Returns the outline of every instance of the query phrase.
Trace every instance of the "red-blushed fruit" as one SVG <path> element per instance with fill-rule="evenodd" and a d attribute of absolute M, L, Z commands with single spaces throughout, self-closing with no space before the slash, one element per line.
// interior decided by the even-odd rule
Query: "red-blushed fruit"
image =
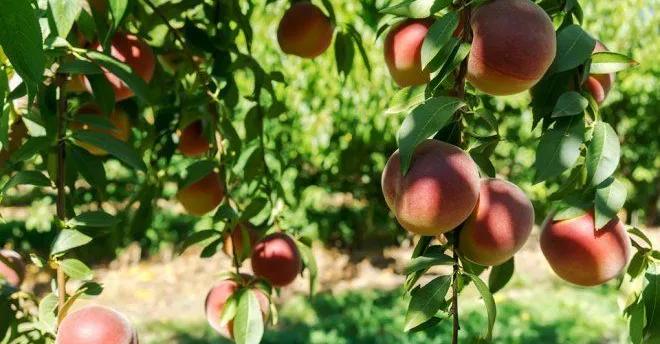
<path fill-rule="evenodd" d="M 614 81 L 614 72 L 609 74 L 590 74 L 586 81 L 585 80 L 584 86 L 592 95 L 598 104 L 601 104 L 606 98 L 611 88 Z M 593 52 L 605 52 L 609 51 L 601 42 L 597 41 Z"/>
<path fill-rule="evenodd" d="M 534 209 L 526 195 L 515 184 L 499 179 L 483 179 L 481 183 L 479 200 L 475 209 L 460 231 L 459 244 L 459 250 L 463 257 L 479 265 L 488 266 L 500 265 L 508 260 L 522 247 L 529 237 L 534 224 Z"/>
<path fill-rule="evenodd" d="M 508 95 L 518 93 L 529 89 L 540 80 L 552 63 L 556 52 L 556 38 L 554 28 L 550 18 L 541 7 L 528 0 L 498 0 L 485 3 L 474 11 L 471 18 L 471 25 L 473 32 L 473 39 L 468 62 L 467 80 L 476 88 L 485 93 L 492 95 Z"/>
<path fill-rule="evenodd" d="M 91 306 L 87 306 L 67 315 L 63 320 L 58 329 L 56 340 L 56 344 L 138 344 L 138 338 L 136 332 L 128 320 L 125 316 L 109 308 L 96 305 Z"/>
<path fill-rule="evenodd" d="M 225 280 L 220 282 L 212 288 L 207 295 L 205 303 L 205 311 L 207 320 L 210 326 L 221 335 L 229 339 L 233 339 L 233 319 L 223 326 L 220 322 L 224 307 L 228 299 L 239 289 L 239 285 L 234 280 Z M 260 306 L 264 322 L 267 321 L 269 314 L 269 299 L 260 289 L 251 289 L 254 291 Z"/>
<path fill-rule="evenodd" d="M 0 250 L 0 254 L 9 264 L 5 263 L 4 261 L 0 260 L 0 279 L 4 279 L 8 284 L 16 288 L 18 288 L 22 283 L 24 279 L 26 270 L 25 262 L 24 261 L 20 254 L 12 250 L 4 249 Z"/>
<path fill-rule="evenodd" d="M 185 156 L 192 157 L 203 155 L 208 151 L 210 147 L 208 138 L 204 133 L 204 128 L 203 121 L 197 120 L 186 126 L 182 131 L 178 147 L 179 151 Z"/>
<path fill-rule="evenodd" d="M 225 196 L 225 189 L 221 179 L 218 173 L 213 172 L 199 180 L 179 190 L 176 197 L 183 206 L 187 212 L 193 215 L 201 216 L 209 212 L 217 207 L 221 203 Z"/>
<path fill-rule="evenodd" d="M 12 154 L 22 146 L 23 140 L 28 136 L 27 128 L 22 120 L 19 116 L 11 125 L 9 129 L 8 144 L 0 149 L 0 169 L 4 168 L 6 162 L 8 161 Z"/>
<path fill-rule="evenodd" d="M 325 52 L 330 45 L 333 34 L 333 26 L 331 22 L 319 8 L 308 2 L 299 2 L 292 5 L 285 13 L 279 24 L 277 32 L 277 37 L 280 47 L 284 53 L 294 55 L 305 58 L 314 58 Z"/>
<path fill-rule="evenodd" d="M 580 286 L 595 286 L 606 282 L 616 277 L 623 272 L 630 258 L 630 239 L 620 219 L 614 219 L 601 229 L 595 230 L 593 211 L 572 219 L 557 221 L 548 221 L 542 232 L 540 241 L 542 251 L 551 267 L 558 276 L 567 281 Z"/>
<path fill-rule="evenodd" d="M 283 287 L 293 282 L 302 269 L 302 263 L 300 254 L 293 239 L 286 234 L 282 233 L 274 233 L 267 236 L 261 240 L 254 246 L 251 258 L 252 267 L 255 275 L 263 278 L 270 282 L 274 287 Z"/>
<path fill-rule="evenodd" d="M 223 252 L 229 256 L 234 256 L 234 249 L 236 250 L 236 254 L 240 262 L 250 256 L 250 252 L 258 239 L 258 233 L 249 222 L 247 223 L 238 223 L 233 229 L 230 234 L 226 235 L 223 244 Z M 249 242 L 249 250 L 245 251 L 244 239 L 244 235 L 247 235 Z"/>
<path fill-rule="evenodd" d="M 424 84 L 430 82 L 430 73 L 422 71 L 421 60 L 421 49 L 427 33 L 433 21 L 428 19 L 408 19 L 391 28 L 385 40 L 384 49 L 385 61 L 392 77 L 399 87 L 404 87 Z"/>
<path fill-rule="evenodd" d="M 444 142 L 429 139 L 418 145 L 413 155 L 408 172 L 404 177 L 400 169 L 400 155 L 398 149 L 389 159 L 382 174 L 381 185 L 385 200 L 388 206 L 393 212 L 401 226 L 412 233 L 430 236 L 434 236 L 450 231 L 466 220 L 475 207 L 479 195 L 480 179 L 477 166 L 467 153 L 458 147 Z"/>
<path fill-rule="evenodd" d="M 89 131 L 108 134 L 121 141 L 126 142 L 129 140 L 131 127 L 130 121 L 127 114 L 117 107 L 107 118 L 113 124 L 115 128 L 111 129 L 99 127 L 78 121 L 74 121 L 70 122 L 70 126 L 73 131 L 89 130 Z M 81 142 L 78 144 L 93 155 L 102 156 L 107 155 L 106 151 L 94 145 L 85 142 Z M 85 115 L 104 116 L 96 106 L 92 105 L 87 105 L 80 108 L 77 115 Z"/>
<path fill-rule="evenodd" d="M 137 36 L 130 34 L 117 33 L 113 38 L 110 45 L 110 55 L 116 59 L 130 66 L 134 73 L 148 83 L 152 78 L 154 73 L 156 60 L 152 50 L 148 45 Z M 104 75 L 109 82 L 115 94 L 115 101 L 120 101 L 132 97 L 134 93 L 121 79 L 107 70 L 104 70 Z M 99 51 L 103 50 L 101 44 L 97 42 L 89 49 Z M 92 92 L 91 85 L 85 77 L 85 84 L 89 92 Z"/>

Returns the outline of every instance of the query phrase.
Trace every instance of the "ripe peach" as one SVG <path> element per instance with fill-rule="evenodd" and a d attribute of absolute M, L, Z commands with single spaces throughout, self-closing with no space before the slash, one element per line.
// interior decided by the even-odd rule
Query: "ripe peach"
<path fill-rule="evenodd" d="M 216 208 L 222 201 L 225 195 L 225 188 L 218 173 L 212 172 L 205 177 L 179 190 L 176 197 L 183 206 L 187 212 L 193 215 L 201 216 Z"/>
<path fill-rule="evenodd" d="M 534 210 L 532 204 L 523 192 L 515 184 L 499 179 L 485 179 L 481 181 L 480 194 L 477 206 L 461 230 L 459 240 L 459 250 L 463 257 L 477 264 L 485 266 L 493 266 L 502 264 L 512 257 L 524 244 L 527 240 L 534 224 Z"/>
<path fill-rule="evenodd" d="M 239 285 L 234 280 L 224 280 L 219 283 L 210 290 L 206 298 L 205 305 L 206 318 L 210 326 L 221 335 L 229 339 L 233 339 L 233 321 L 230 321 L 223 326 L 220 321 L 224 307 L 228 299 L 239 289 Z M 255 293 L 258 299 L 264 322 L 268 319 L 269 313 L 269 299 L 260 289 L 252 289 Z"/>
<path fill-rule="evenodd" d="M 582 286 L 595 286 L 606 282 L 622 273 L 630 257 L 630 241 L 624 226 L 619 219 L 614 219 L 601 229 L 595 230 L 593 211 L 575 218 L 559 221 L 549 221 L 542 232 L 540 241 L 542 251 L 555 273 L 564 280 Z"/>
<path fill-rule="evenodd" d="M 611 88 L 614 81 L 614 72 L 609 74 L 591 74 L 584 83 L 584 87 L 590 92 L 598 104 L 601 104 L 605 99 Z M 609 50 L 600 42 L 596 42 L 596 45 L 593 51 L 594 53 L 599 52 L 605 52 Z"/>
<path fill-rule="evenodd" d="M 204 134 L 204 128 L 203 121 L 198 120 L 191 123 L 182 130 L 178 147 L 180 152 L 185 156 L 192 157 L 203 155 L 208 151 L 210 147 L 208 138 Z"/>
<path fill-rule="evenodd" d="M 115 127 L 114 129 L 101 128 L 85 123 L 75 121 L 71 122 L 71 129 L 75 131 L 84 130 L 108 134 L 121 141 L 126 142 L 129 140 L 131 127 L 128 114 L 117 108 L 107 117 Z M 91 105 L 87 105 L 80 108 L 78 112 L 79 115 L 91 115 L 104 116 L 96 106 Z M 106 151 L 89 143 L 81 142 L 80 146 L 84 148 L 93 155 L 102 156 L 107 154 Z"/>
<path fill-rule="evenodd" d="M 299 2 L 292 5 L 285 13 L 279 24 L 277 32 L 277 38 L 280 46 L 283 52 L 305 58 L 314 58 L 322 54 L 330 45 L 333 34 L 333 27 L 331 22 L 319 8 L 308 2 Z"/>
<path fill-rule="evenodd" d="M 408 19 L 391 28 L 385 40 L 384 47 L 385 60 L 390 73 L 395 82 L 401 87 L 425 84 L 430 81 L 430 74 L 422 70 L 421 61 L 421 49 L 427 33 L 433 21 L 426 19 Z"/>
<path fill-rule="evenodd" d="M 393 212 L 403 228 L 415 234 L 434 236 L 450 231 L 466 220 L 475 207 L 479 195 L 480 179 L 477 166 L 467 153 L 460 148 L 444 142 L 429 139 L 418 145 L 413 155 L 409 170 L 405 176 L 401 175 L 400 164 L 400 157 L 398 149 L 389 159 L 382 174 L 381 184 L 386 203 Z"/>
<path fill-rule="evenodd" d="M 223 252 L 229 256 L 234 256 L 234 250 L 240 262 L 248 257 L 258 238 L 258 234 L 252 225 L 248 222 L 244 223 L 240 223 L 234 227 L 230 234 L 226 235 L 223 245 Z M 244 245 L 244 232 L 247 233 L 249 240 L 249 249 L 246 253 Z M 234 249 L 234 244 L 236 245 Z"/>
<path fill-rule="evenodd" d="M 94 305 L 85 307 L 66 316 L 63 320 L 59 327 L 56 339 L 56 344 L 138 344 L 138 338 L 136 332 L 128 320 L 125 316 L 109 308 L 101 306 Z"/>
<path fill-rule="evenodd" d="M 4 249 L 0 251 L 0 255 L 7 260 L 11 264 L 6 264 L 4 261 L 0 260 L 0 279 L 4 279 L 10 285 L 16 288 L 20 286 L 25 276 L 25 271 L 26 267 L 23 258 L 16 252 L 12 250 Z"/>
<path fill-rule="evenodd" d="M 117 33 L 113 38 L 110 47 L 110 55 L 120 61 L 130 66 L 135 74 L 142 78 L 145 82 L 149 82 L 152 78 L 154 73 L 156 60 L 151 48 L 136 35 Z M 132 97 L 134 93 L 121 79 L 104 69 L 104 74 L 111 85 L 115 95 L 115 101 L 120 101 Z M 97 41 L 90 49 L 102 51 L 102 45 Z M 91 92 L 91 86 L 86 78 L 85 84 L 89 92 Z"/>
<path fill-rule="evenodd" d="M 293 239 L 286 234 L 280 232 L 269 235 L 257 243 L 253 249 L 251 260 L 253 270 L 256 276 L 261 277 L 267 280 L 274 286 L 279 287 L 283 287 L 293 282 L 302 269 L 302 263 L 300 254 Z"/>
<path fill-rule="evenodd" d="M 477 8 L 473 13 L 471 19 L 471 25 L 473 32 L 473 39 L 468 62 L 467 80 L 476 88 L 485 93 L 492 95 L 508 95 L 518 93 L 529 89 L 539 81 L 553 62 L 556 51 L 556 38 L 554 28 L 550 18 L 541 7 L 529 0 L 497 0 L 485 4 Z"/>

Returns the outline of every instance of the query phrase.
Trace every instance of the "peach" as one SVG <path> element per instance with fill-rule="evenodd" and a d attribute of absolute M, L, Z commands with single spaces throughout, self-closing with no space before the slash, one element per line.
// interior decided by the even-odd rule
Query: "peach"
<path fill-rule="evenodd" d="M 421 49 L 427 33 L 434 21 L 427 19 L 410 19 L 402 22 L 391 28 L 385 40 L 384 49 L 385 61 L 392 77 L 399 87 L 404 87 L 424 84 L 430 82 L 430 74 L 422 70 L 421 61 Z"/>
<path fill-rule="evenodd" d="M 414 152 L 408 172 L 405 176 L 401 174 L 400 165 L 400 155 L 398 149 L 389 159 L 382 174 L 381 185 L 385 200 L 388 206 L 392 211 L 403 228 L 415 234 L 434 236 L 450 231 L 466 220 L 476 206 L 479 195 L 480 179 L 477 166 L 467 153 L 458 147 L 444 142 L 429 139 L 418 145 Z"/>
<path fill-rule="evenodd" d="M 529 237 L 534 223 L 534 210 L 532 204 L 523 192 L 515 184 L 499 179 L 483 179 L 481 183 L 479 199 L 476 208 L 461 230 L 459 240 L 459 250 L 463 257 L 479 265 L 488 266 L 500 265 L 508 260 L 522 247 Z"/>
<path fill-rule="evenodd" d="M 293 282 L 302 269 L 302 263 L 300 254 L 293 239 L 286 234 L 279 232 L 267 236 L 257 243 L 253 249 L 251 260 L 253 270 L 256 276 L 264 278 L 274 286 L 279 287 L 283 287 Z"/>
<path fill-rule="evenodd" d="M 584 86 L 591 94 L 599 105 L 604 101 L 608 94 L 611 88 L 614 81 L 614 72 L 609 74 L 590 74 L 586 81 L 585 80 Z M 597 41 L 593 52 L 604 52 L 609 51 L 601 42 Z"/>
<path fill-rule="evenodd" d="M 555 273 L 564 280 L 580 286 L 595 286 L 606 282 L 614 278 L 623 272 L 630 257 L 630 241 L 624 226 L 619 219 L 614 219 L 601 229 L 595 230 L 593 211 L 575 218 L 559 221 L 548 221 L 542 232 L 540 241 L 542 251 Z"/>
<path fill-rule="evenodd" d="M 179 190 L 176 196 L 187 212 L 193 215 L 201 216 L 215 209 L 222 201 L 225 195 L 225 188 L 218 173 L 213 172 L 199 180 Z"/>
<path fill-rule="evenodd" d="M 94 305 L 85 307 L 66 316 L 61 323 L 59 327 L 56 339 L 56 344 L 138 344 L 138 338 L 136 332 L 128 320 L 125 316 L 109 308 L 101 306 Z"/>
<path fill-rule="evenodd" d="M 554 28 L 550 18 L 541 7 L 528 0 L 499 0 L 489 2 L 477 8 L 473 13 L 471 19 L 471 25 L 473 32 L 473 39 L 468 62 L 467 80 L 478 90 L 491 95 L 506 95 L 515 94 L 529 89 L 540 80 L 553 62 L 556 51 L 556 38 Z"/>
<path fill-rule="evenodd" d="M 223 245 L 223 252 L 229 256 L 232 256 L 236 253 L 240 262 L 248 257 L 258 238 L 258 234 L 252 225 L 249 222 L 237 224 L 229 234 L 225 237 Z M 245 252 L 244 241 L 244 232 L 247 233 L 249 240 L 249 250 Z M 236 252 L 234 252 L 235 248 Z"/>
<path fill-rule="evenodd" d="M 9 264 L 1 260 L 0 261 L 0 279 L 4 279 L 8 284 L 16 288 L 18 288 L 24 280 L 26 269 L 25 263 L 23 259 L 20 254 L 12 250 L 4 249 L 0 250 L 0 254 Z"/>
<path fill-rule="evenodd" d="M 333 25 L 323 12 L 316 6 L 308 2 L 299 2 L 292 5 L 285 13 L 279 24 L 277 31 L 277 37 L 280 47 L 284 53 L 294 55 L 305 58 L 314 58 L 320 55 L 327 50 L 332 40 L 333 32 Z"/>
<path fill-rule="evenodd" d="M 233 321 L 230 321 L 223 326 L 220 321 L 224 307 L 228 299 L 239 289 L 239 285 L 234 280 L 224 280 L 219 283 L 210 290 L 206 297 L 205 306 L 206 317 L 210 326 L 221 335 L 229 339 L 233 339 Z M 252 289 L 256 295 L 261 309 L 264 322 L 268 319 L 269 313 L 269 299 L 260 289 Z"/>
<path fill-rule="evenodd" d="M 204 133 L 204 128 L 203 121 L 197 120 L 186 126 L 182 131 L 179 142 L 178 149 L 184 155 L 190 157 L 200 156 L 206 153 L 210 147 L 208 138 Z"/>
<path fill-rule="evenodd" d="M 114 129 L 101 128 L 85 123 L 75 121 L 71 122 L 71 129 L 75 131 L 86 130 L 108 134 L 121 141 L 126 142 L 129 140 L 131 127 L 128 114 L 117 108 L 107 117 L 115 127 Z M 100 110 L 94 105 L 87 105 L 80 108 L 78 112 L 79 115 L 92 115 L 103 116 Z M 93 155 L 102 156 L 107 155 L 106 151 L 89 143 L 81 142 L 80 146 L 84 148 Z"/>
<path fill-rule="evenodd" d="M 110 55 L 120 61 L 130 66 L 134 73 L 148 83 L 152 78 L 154 73 L 156 60 L 152 49 L 136 35 L 117 33 L 113 38 L 110 47 Z M 104 69 L 104 74 L 112 87 L 115 95 L 115 101 L 120 101 L 131 97 L 135 94 L 119 77 Z M 99 51 L 102 51 L 102 45 L 98 42 L 92 45 L 91 49 Z M 85 77 L 85 84 L 88 91 L 91 92 L 91 86 Z"/>
<path fill-rule="evenodd" d="M 12 154 L 22 146 L 23 140 L 28 136 L 27 128 L 24 123 L 22 119 L 19 117 L 12 123 L 9 130 L 8 145 L 0 149 L 0 169 L 4 168 L 5 164 L 10 158 Z"/>

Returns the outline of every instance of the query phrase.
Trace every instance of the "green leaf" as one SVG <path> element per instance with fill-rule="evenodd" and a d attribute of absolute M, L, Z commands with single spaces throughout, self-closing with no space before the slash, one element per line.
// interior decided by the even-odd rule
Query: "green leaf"
<path fill-rule="evenodd" d="M 556 211 L 551 220 L 556 221 L 560 221 L 575 218 L 582 215 L 586 214 L 587 211 L 583 207 L 566 204 L 559 208 L 557 212 Z"/>
<path fill-rule="evenodd" d="M 586 161 L 587 173 L 587 180 L 592 186 L 596 186 L 600 184 L 614 173 L 618 165 L 621 151 L 618 136 L 612 127 L 608 124 L 604 122 L 599 121 L 594 123 L 593 137 L 587 149 Z"/>
<path fill-rule="evenodd" d="M 62 268 L 65 274 L 70 277 L 74 279 L 81 280 L 88 280 L 92 279 L 94 274 L 90 268 L 86 264 L 79 260 L 75 259 L 65 259 L 59 262 L 59 264 Z"/>
<path fill-rule="evenodd" d="M 413 259 L 423 254 L 429 248 L 432 241 L 435 238 L 431 236 L 422 236 L 416 244 L 412 254 Z M 420 277 L 424 274 L 426 270 L 420 270 L 416 272 L 407 275 L 404 285 L 404 289 L 407 291 L 411 291 Z"/>
<path fill-rule="evenodd" d="M 418 287 L 412 291 L 412 297 L 408 306 L 405 318 L 405 322 L 404 331 L 407 332 L 416 327 L 422 324 L 430 319 L 447 304 L 445 298 L 451 284 L 451 277 L 447 275 L 437 277 L 422 287 Z"/>
<path fill-rule="evenodd" d="M 641 344 L 643 339 L 643 330 L 645 326 L 645 311 L 644 302 L 639 301 L 634 304 L 630 306 L 629 311 L 630 316 L 629 323 L 629 333 L 632 344 Z"/>
<path fill-rule="evenodd" d="M 223 203 L 217 210 L 213 217 L 214 220 L 217 221 L 230 222 L 238 218 L 238 215 L 237 215 L 235 210 L 228 204 L 227 203 Z"/>
<path fill-rule="evenodd" d="M 552 113 L 551 117 L 555 118 L 560 117 L 577 115 L 582 113 L 588 107 L 589 101 L 579 93 L 574 91 L 570 91 L 562 94 L 559 98 Z"/>
<path fill-rule="evenodd" d="M 84 142 L 90 144 L 103 150 L 114 156 L 131 167 L 142 171 L 146 171 L 146 166 L 132 146 L 105 133 L 84 130 L 84 131 L 75 131 L 72 136 L 74 140 Z"/>
<path fill-rule="evenodd" d="M 12 65 L 24 81 L 29 84 L 28 89 L 33 88 L 41 82 L 44 70 L 46 60 L 42 44 L 42 35 L 37 16 L 31 5 L 31 1 L 21 0 L 4 0 L 0 12 L 0 23 L 2 23 L 2 30 L 0 30 L 0 45 Z"/>
<path fill-rule="evenodd" d="M 105 68 L 124 82 L 135 94 L 145 102 L 149 103 L 151 99 L 148 86 L 145 81 L 132 71 L 131 67 L 123 63 L 112 57 L 96 51 L 87 51 L 87 56 L 93 61 L 99 64 L 100 66 Z"/>
<path fill-rule="evenodd" d="M 627 229 L 628 233 L 633 235 L 645 241 L 649 248 L 653 247 L 652 241 L 650 239 L 642 230 L 636 227 L 631 226 L 627 226 Z"/>
<path fill-rule="evenodd" d="M 310 281 L 310 296 L 314 295 L 316 287 L 316 283 L 318 275 L 318 268 L 316 260 L 311 248 L 302 242 L 296 239 L 295 242 L 298 249 L 301 255 L 302 260 L 309 273 Z"/>
<path fill-rule="evenodd" d="M 592 55 L 591 60 L 591 65 L 589 71 L 592 74 L 608 74 L 624 70 L 638 65 L 638 62 L 625 55 L 613 52 L 597 52 Z"/>
<path fill-rule="evenodd" d="M 243 293 L 233 293 L 227 300 L 223 308 L 221 313 L 220 322 L 221 326 L 225 326 L 233 319 L 234 319 L 237 313 L 238 303 L 238 297 Z"/>
<path fill-rule="evenodd" d="M 642 299 L 644 303 L 646 312 L 646 321 L 647 325 L 644 330 L 646 340 L 650 343 L 656 343 L 660 338 L 660 275 L 657 274 L 647 273 L 646 278 L 648 283 L 645 288 L 642 295 Z"/>
<path fill-rule="evenodd" d="M 45 150 L 49 147 L 52 142 L 51 138 L 45 137 L 31 137 L 18 149 L 12 154 L 10 160 L 14 162 L 21 162 L 31 158 L 40 152 Z"/>
<path fill-rule="evenodd" d="M 104 167 L 103 162 L 100 158 L 89 153 L 85 150 L 76 146 L 70 145 L 67 151 L 71 160 L 76 161 L 76 166 L 78 171 L 87 182 L 101 192 L 104 192 L 107 181 L 106 173 Z"/>
<path fill-rule="evenodd" d="M 465 105 L 460 99 L 449 97 L 441 96 L 439 97 L 431 98 L 415 108 L 405 119 L 398 131 L 398 140 L 401 158 L 401 168 L 402 174 L 406 173 L 409 167 L 414 151 L 417 145 L 434 134 L 445 125 L 456 111 Z"/>
<path fill-rule="evenodd" d="M 595 199 L 595 218 L 596 230 L 600 229 L 613 219 L 617 217 L 617 212 L 624 206 L 627 195 L 627 191 L 624 185 L 614 178 L 610 177 L 597 188 Z"/>
<path fill-rule="evenodd" d="M 404 274 L 410 274 L 414 272 L 427 269 L 433 266 L 440 265 L 453 265 L 453 258 L 449 256 L 444 253 L 444 249 L 440 246 L 431 246 L 421 255 L 412 259 L 407 265 L 404 270 Z"/>
<path fill-rule="evenodd" d="M 422 69 L 432 71 L 428 69 L 429 65 L 438 55 L 441 50 L 449 41 L 458 25 L 458 13 L 452 11 L 435 21 L 427 33 L 423 42 L 421 53 Z M 446 61 L 440 61 L 440 63 L 444 63 Z"/>
<path fill-rule="evenodd" d="M 42 299 L 39 304 L 38 308 L 39 322 L 47 329 L 52 332 L 54 332 L 57 318 L 55 312 L 57 308 L 58 304 L 58 298 L 52 293 L 50 293 Z"/>
<path fill-rule="evenodd" d="M 31 185 L 39 187 L 44 187 L 51 186 L 50 180 L 42 173 L 38 171 L 19 171 L 9 180 L 4 185 L 0 194 L 4 195 L 7 190 L 13 187 L 20 185 Z"/>
<path fill-rule="evenodd" d="M 51 252 L 51 257 L 78 247 L 85 245 L 92 241 L 92 238 L 76 230 L 64 229 L 58 235 L 53 245 Z"/>
<path fill-rule="evenodd" d="M 452 0 L 404 0 L 380 10 L 379 13 L 390 14 L 402 17 L 413 18 L 426 18 L 449 6 L 452 2 Z"/>
<path fill-rule="evenodd" d="M 50 10 L 58 33 L 60 37 L 65 38 L 67 37 L 82 8 L 82 0 L 48 0 Z"/>
<path fill-rule="evenodd" d="M 129 0 L 109 0 L 110 13 L 112 14 L 113 24 L 112 22 L 114 28 L 118 28 L 126 12 L 129 2 Z"/>
<path fill-rule="evenodd" d="M 368 73 L 371 73 L 371 65 L 369 61 L 368 55 L 364 47 L 363 41 L 361 36 L 359 32 L 355 28 L 353 25 L 348 24 L 346 27 L 349 33 L 352 37 L 357 47 L 360 54 L 362 60 Z M 326 1 L 328 0 L 323 0 Z"/>
<path fill-rule="evenodd" d="M 423 102 L 425 98 L 425 86 L 419 85 L 417 86 L 413 86 L 400 89 L 394 94 L 390 100 L 389 104 L 389 108 L 385 112 L 385 114 L 395 114 L 403 112 L 408 110 L 412 107 L 417 105 Z"/>
<path fill-rule="evenodd" d="M 504 263 L 500 265 L 494 266 L 491 270 L 488 281 L 489 290 L 493 294 L 505 287 L 512 277 L 514 272 L 515 267 L 514 258 L 512 257 Z"/>
<path fill-rule="evenodd" d="M 496 315 L 496 305 L 492 295 L 487 285 L 476 275 L 468 273 L 463 273 L 472 280 L 475 286 L 481 295 L 485 305 L 487 311 L 488 319 L 488 329 L 486 337 L 487 340 L 490 341 L 492 337 L 492 331 L 495 323 Z"/>
<path fill-rule="evenodd" d="M 647 252 L 641 250 L 636 252 L 636 253 L 631 260 L 628 266 L 627 270 L 627 274 L 633 279 L 639 276 L 645 271 L 648 266 L 649 262 Z"/>
<path fill-rule="evenodd" d="M 12 324 L 15 320 L 15 316 L 16 316 L 12 310 L 10 303 L 8 298 L 4 297 L 4 295 L 0 295 L 0 338 L 4 338 Z M 0 276 L 0 287 L 2 286 L 1 283 L 3 277 Z"/>
<path fill-rule="evenodd" d="M 71 61 L 66 61 L 61 64 L 58 70 L 59 73 L 92 75 L 95 74 L 102 74 L 103 72 L 101 68 L 98 65 L 88 61 L 82 60 L 73 60 Z"/>
<path fill-rule="evenodd" d="M 341 31 L 336 34 L 334 47 L 335 53 L 335 57 L 337 69 L 339 74 L 344 76 L 349 74 L 352 68 L 354 60 L 355 49 L 352 41 L 349 35 Z"/>
<path fill-rule="evenodd" d="M 236 315 L 234 319 L 233 329 L 234 338 L 237 344 L 257 344 L 261 341 L 264 331 L 264 322 L 259 303 L 254 290 L 246 289 L 241 295 L 239 299 Z"/>
<path fill-rule="evenodd" d="M 557 55 L 552 65 L 549 70 L 553 73 L 557 73 L 570 70 L 575 68 L 582 64 L 590 58 L 596 44 L 596 41 L 578 25 L 572 24 L 559 31 L 557 35 Z"/>
<path fill-rule="evenodd" d="M 203 258 L 207 258 L 211 257 L 216 254 L 219 246 L 223 241 L 223 237 L 221 237 L 217 239 L 208 244 L 202 251 L 199 256 Z"/>
<path fill-rule="evenodd" d="M 252 218 L 261 212 L 261 210 L 265 207 L 268 202 L 268 200 L 262 197 L 258 197 L 258 198 L 253 199 L 250 203 L 243 211 L 241 215 L 242 220 L 247 220 Z"/>
<path fill-rule="evenodd" d="M 535 167 L 536 171 L 535 181 L 539 182 L 559 175 L 568 169 L 574 166 L 580 154 L 580 146 L 584 140 L 584 122 L 582 117 L 571 117 L 568 119 L 561 120 L 556 123 L 554 128 L 547 130 L 541 137 L 536 153 Z"/>
<path fill-rule="evenodd" d="M 104 75 L 98 74 L 94 74 L 92 75 L 88 75 L 86 78 L 89 83 L 91 87 L 93 96 L 100 108 L 104 114 L 110 114 L 114 110 L 115 104 L 115 95 L 111 85 Z"/>
<path fill-rule="evenodd" d="M 103 211 L 92 211 L 83 213 L 68 221 L 71 226 L 94 227 L 111 227 L 116 225 L 120 222 L 116 217 Z"/>
<path fill-rule="evenodd" d="M 182 182 L 180 188 L 184 188 L 198 181 L 207 176 L 214 171 L 217 163 L 209 160 L 201 160 L 193 163 L 186 168 L 186 177 Z"/>
<path fill-rule="evenodd" d="M 177 250 L 179 254 L 183 253 L 186 249 L 193 245 L 206 240 L 213 237 L 220 237 L 221 233 L 216 230 L 211 229 L 209 230 L 204 230 L 193 233 L 186 238 L 179 246 Z"/>

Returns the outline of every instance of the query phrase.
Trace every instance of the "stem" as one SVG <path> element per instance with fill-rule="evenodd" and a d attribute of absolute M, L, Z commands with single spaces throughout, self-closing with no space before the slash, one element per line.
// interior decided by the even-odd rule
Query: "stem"
<path fill-rule="evenodd" d="M 453 238 L 452 255 L 453 259 L 452 274 L 452 296 L 451 311 L 453 319 L 452 326 L 452 344 L 458 344 L 458 333 L 460 329 L 459 319 L 458 300 L 458 286 L 459 268 L 459 264 L 458 253 L 456 248 L 458 244 L 459 237 L 457 228 L 452 233 Z"/>
<path fill-rule="evenodd" d="M 65 176 L 65 152 L 66 144 L 64 139 L 65 129 L 65 117 L 67 106 L 67 101 L 65 91 L 66 75 L 58 73 L 56 78 L 58 103 L 57 104 L 57 173 L 56 178 L 57 200 L 57 215 L 60 222 L 66 221 L 66 205 Z M 58 264 L 57 272 L 58 298 L 58 325 L 65 315 L 61 313 L 65 306 L 67 294 L 66 293 L 66 277 L 62 268 Z"/>
<path fill-rule="evenodd" d="M 452 344 L 458 344 L 458 334 L 460 329 L 458 299 L 458 281 L 460 270 L 458 249 L 457 251 L 459 240 L 459 232 L 462 227 L 462 224 L 452 231 L 453 242 L 452 245 L 452 255 L 453 259 L 452 272 L 452 290 L 451 303 L 452 325 Z M 466 57 L 461 63 L 457 72 L 453 90 L 454 95 L 460 99 L 465 99 L 465 79 L 467 72 L 467 64 L 468 60 Z M 464 8 L 461 12 L 461 21 L 464 25 L 461 39 L 468 42 L 471 38 L 471 33 L 470 26 L 465 23 L 469 23 L 471 14 L 471 5 L 463 3 Z M 461 109 L 456 114 L 460 131 L 458 141 L 459 146 L 464 146 L 464 138 Z"/>

